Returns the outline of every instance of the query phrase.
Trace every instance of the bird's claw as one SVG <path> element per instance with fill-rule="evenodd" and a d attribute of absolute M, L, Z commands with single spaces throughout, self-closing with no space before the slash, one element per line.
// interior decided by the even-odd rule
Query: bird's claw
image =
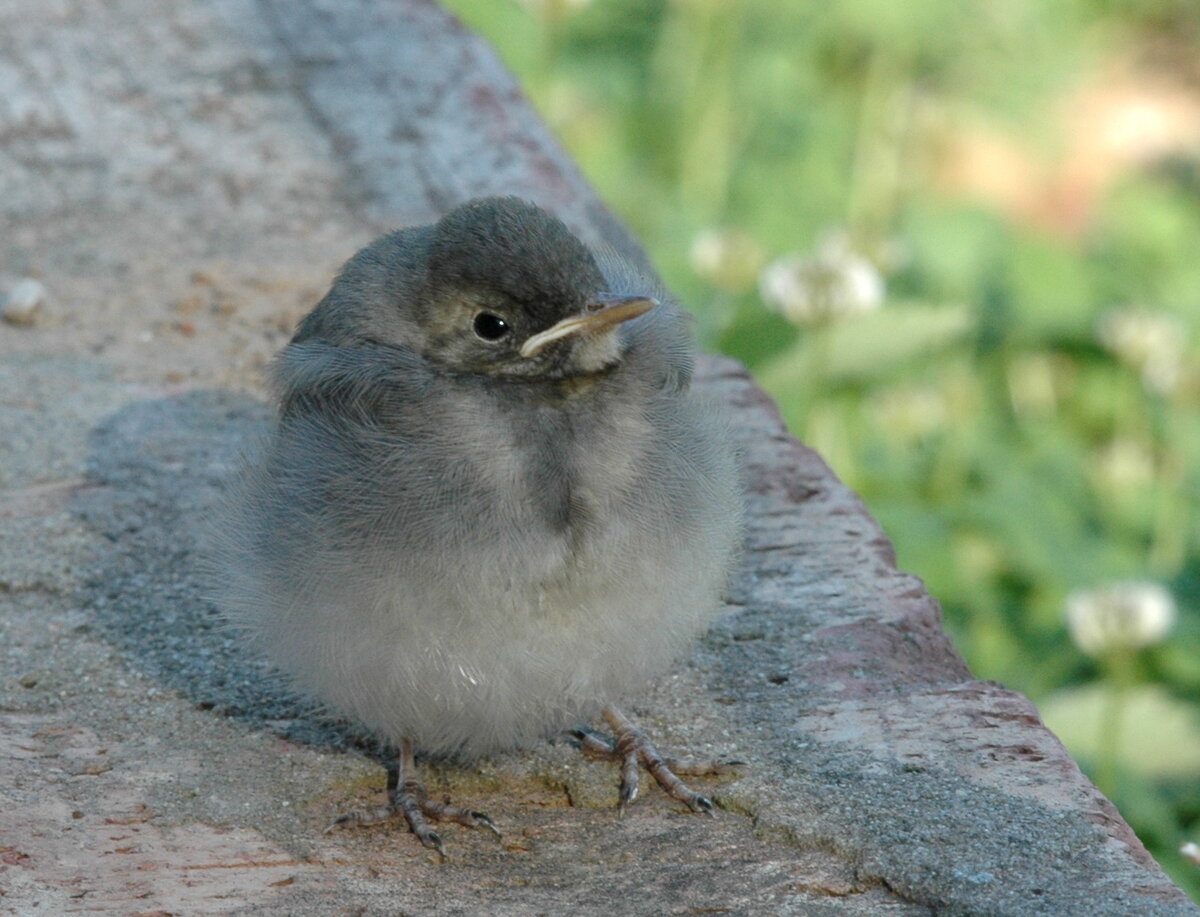
<path fill-rule="evenodd" d="M 640 767 L 644 767 L 668 795 L 686 805 L 691 811 L 715 818 L 715 806 L 711 799 L 694 791 L 678 777 L 676 772 L 692 775 L 706 775 L 730 772 L 730 768 L 743 764 L 738 761 L 709 762 L 700 764 L 690 760 L 682 761 L 664 758 L 637 727 L 615 708 L 607 707 L 603 714 L 605 720 L 613 730 L 614 740 L 611 744 L 588 730 L 580 729 L 572 730 L 570 734 L 585 753 L 621 760 L 621 768 L 617 816 L 622 817 L 626 808 L 636 799 L 638 792 Z"/>
<path fill-rule="evenodd" d="M 635 777 L 632 781 L 628 781 L 623 778 L 620 784 L 617 810 L 619 818 L 623 816 L 627 807 L 635 801 L 638 795 L 639 789 L 638 781 Z"/>
<path fill-rule="evenodd" d="M 502 837 L 500 830 L 486 813 L 452 805 L 448 796 L 439 802 L 430 798 L 416 770 L 410 741 L 404 740 L 394 779 L 389 781 L 389 804 L 368 812 L 352 812 L 337 818 L 325 828 L 326 835 L 339 827 L 371 825 L 402 817 L 411 831 L 426 848 L 436 850 L 443 862 L 447 859 L 445 844 L 440 834 L 429 826 L 429 821 L 452 822 L 468 827 L 484 827 L 498 838 Z"/>
<path fill-rule="evenodd" d="M 411 826 L 414 833 L 423 845 L 427 848 L 436 850 L 442 862 L 446 861 L 447 855 L 443 840 L 439 834 L 426 826 L 419 829 L 415 826 Z"/>
<path fill-rule="evenodd" d="M 481 826 L 492 832 L 498 839 L 503 837 L 502 833 L 489 816 L 484 813 L 474 810 L 469 813 L 473 820 L 472 827 L 476 827 Z"/>

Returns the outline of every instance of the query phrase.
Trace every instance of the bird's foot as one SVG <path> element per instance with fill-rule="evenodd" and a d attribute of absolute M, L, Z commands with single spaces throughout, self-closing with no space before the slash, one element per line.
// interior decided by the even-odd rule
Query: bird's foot
<path fill-rule="evenodd" d="M 661 755 L 641 730 L 615 707 L 605 707 L 602 716 L 615 735 L 613 744 L 592 732 L 578 730 L 572 733 L 585 752 L 621 762 L 621 773 L 618 809 L 623 814 L 625 808 L 635 800 L 639 790 L 640 767 L 644 767 L 668 795 L 688 806 L 692 811 L 712 816 L 715 807 L 710 799 L 692 790 L 678 775 L 701 776 L 729 773 L 741 763 L 736 761 L 715 761 L 701 762 L 667 758 Z"/>
<path fill-rule="evenodd" d="M 344 827 L 358 827 L 374 825 L 402 817 L 412 832 L 425 847 L 436 850 L 444 862 L 447 856 L 444 843 L 439 833 L 431 828 L 429 822 L 452 822 L 468 827 L 483 827 L 501 838 L 501 833 L 490 817 L 482 812 L 450 804 L 449 797 L 440 802 L 429 798 L 423 783 L 415 773 L 411 744 L 406 740 L 403 744 L 399 762 L 399 771 L 395 786 L 389 789 L 389 804 L 369 810 L 352 812 L 337 818 L 325 829 L 325 833 Z"/>

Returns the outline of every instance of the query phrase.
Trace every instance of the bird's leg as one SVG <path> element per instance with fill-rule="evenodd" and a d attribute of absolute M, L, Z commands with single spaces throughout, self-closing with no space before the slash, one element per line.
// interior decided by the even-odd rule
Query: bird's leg
<path fill-rule="evenodd" d="M 420 811 L 424 816 L 435 821 L 452 822 L 468 827 L 485 827 L 499 837 L 501 833 L 489 816 L 482 812 L 466 808 L 451 805 L 447 796 L 440 802 L 429 798 L 425 789 L 418 777 L 411 776 L 405 779 L 401 788 L 401 794 L 413 796 L 419 801 Z M 411 741 L 405 739 L 402 744 L 401 759 L 401 774 L 415 774 Z M 415 833 L 421 836 L 406 808 L 406 818 Z"/>
<path fill-rule="evenodd" d="M 673 798 L 683 803 L 696 812 L 713 815 L 713 803 L 708 798 L 697 793 L 680 780 L 675 771 L 696 775 L 722 772 L 723 766 L 719 764 L 698 765 L 692 762 L 676 762 L 663 757 L 640 730 L 622 713 L 613 706 L 606 706 L 602 712 L 603 719 L 614 732 L 615 744 L 610 745 L 599 737 L 587 732 L 575 732 L 576 736 L 585 752 L 616 759 L 621 762 L 621 777 L 618 806 L 621 811 L 637 797 L 640 766 L 644 766 L 660 786 Z"/>
<path fill-rule="evenodd" d="M 396 770 L 389 770 L 388 792 L 389 804 L 370 810 L 349 813 L 338 818 L 326 828 L 326 833 L 336 828 L 372 825 L 402 816 L 424 846 L 437 850 L 442 859 L 446 857 L 444 844 L 439 834 L 430 828 L 428 820 L 453 822 L 469 827 L 485 827 L 499 837 L 500 833 L 490 817 L 479 811 L 450 805 L 448 799 L 442 802 L 431 800 L 416 770 L 412 742 L 406 737 L 402 742 Z"/>

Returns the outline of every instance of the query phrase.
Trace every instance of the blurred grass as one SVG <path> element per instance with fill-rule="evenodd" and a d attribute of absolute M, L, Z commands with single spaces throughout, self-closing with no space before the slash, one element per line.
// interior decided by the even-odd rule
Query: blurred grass
<path fill-rule="evenodd" d="M 1200 527 L 1195 510 L 1200 473 L 1200 10 L 1193 0 L 909 0 L 593 0 L 450 0 L 448 5 L 495 44 L 604 197 L 644 241 L 668 283 L 696 313 L 704 344 L 742 359 L 778 401 L 788 421 L 864 498 L 896 543 L 902 567 L 920 574 L 944 605 L 948 627 L 977 676 L 1002 680 L 1032 696 L 1175 880 L 1200 899 L 1200 871 L 1176 852 L 1184 840 L 1200 840 L 1200 776 L 1188 765 L 1200 744 Z M 1071 643 L 1062 614 L 1069 593 L 1124 579 L 1162 582 L 1179 603 L 1179 620 L 1163 642 L 1133 654 L 1127 715 L 1137 726 L 1106 737 L 1102 697 L 1112 670 Z M 811 258 L 833 232 L 869 261 L 888 289 L 882 310 L 796 326 L 768 306 L 754 281 L 767 261 L 790 254 Z"/>

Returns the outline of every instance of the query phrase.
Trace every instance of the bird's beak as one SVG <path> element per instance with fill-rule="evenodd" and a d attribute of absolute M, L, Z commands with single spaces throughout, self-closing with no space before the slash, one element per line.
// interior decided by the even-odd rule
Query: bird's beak
<path fill-rule="evenodd" d="M 640 316 L 658 305 L 658 299 L 642 296 L 621 296 L 601 292 L 586 304 L 581 314 L 560 321 L 551 327 L 528 338 L 520 348 L 520 356 L 527 359 L 535 356 L 551 343 L 565 338 L 591 335 L 610 329 L 621 323 Z"/>

